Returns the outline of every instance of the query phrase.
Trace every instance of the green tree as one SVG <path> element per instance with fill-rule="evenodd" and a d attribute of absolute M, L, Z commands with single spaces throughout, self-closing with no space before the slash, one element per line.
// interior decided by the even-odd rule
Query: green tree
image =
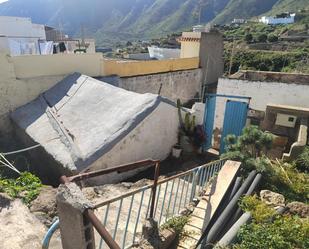
<path fill-rule="evenodd" d="M 262 33 L 258 35 L 257 38 L 258 42 L 266 42 L 267 40 L 267 35 L 264 33 Z"/>
<path fill-rule="evenodd" d="M 226 153 L 222 154 L 222 158 L 228 158 L 234 160 L 238 160 L 242 162 L 244 167 L 243 170 L 246 172 L 256 169 L 259 171 L 265 171 L 265 162 L 264 160 L 268 150 L 272 147 L 273 137 L 271 134 L 261 131 L 258 126 L 248 126 L 243 129 L 242 135 L 237 138 L 235 135 L 229 135 L 225 138 L 226 146 Z"/>
<path fill-rule="evenodd" d="M 277 42 L 278 40 L 278 36 L 277 36 L 273 34 L 269 34 L 267 38 L 268 42 Z"/>
<path fill-rule="evenodd" d="M 252 34 L 251 33 L 247 33 L 244 38 L 244 40 L 248 43 L 252 42 L 253 38 Z"/>

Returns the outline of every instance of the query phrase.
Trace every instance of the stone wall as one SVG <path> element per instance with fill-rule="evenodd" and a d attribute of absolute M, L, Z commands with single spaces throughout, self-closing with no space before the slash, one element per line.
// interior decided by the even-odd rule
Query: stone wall
<path fill-rule="evenodd" d="M 201 87 L 202 69 L 195 69 L 193 70 L 188 70 L 173 72 L 159 74 L 155 74 L 142 76 L 121 78 L 119 79 L 118 86 L 124 89 L 140 93 L 151 93 L 158 94 L 161 84 L 161 95 L 175 101 L 179 98 L 182 102 L 186 102 L 199 95 Z"/>

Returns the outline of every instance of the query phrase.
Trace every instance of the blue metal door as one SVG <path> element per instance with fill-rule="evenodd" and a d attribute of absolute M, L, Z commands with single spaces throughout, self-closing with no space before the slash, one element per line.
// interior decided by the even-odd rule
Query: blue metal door
<path fill-rule="evenodd" d="M 224 119 L 223 128 L 220 145 L 220 154 L 224 153 L 225 151 L 225 137 L 230 134 L 235 134 L 233 135 L 240 136 L 242 132 L 242 131 L 246 124 L 247 115 L 248 111 L 248 103 L 242 102 L 237 101 L 227 100 Z"/>
<path fill-rule="evenodd" d="M 216 102 L 216 96 L 208 96 L 206 99 L 206 107 L 204 115 L 204 128 L 206 135 L 206 141 L 203 148 L 205 150 L 203 151 L 210 149 L 212 146 L 212 139 L 214 123 L 215 116 Z"/>

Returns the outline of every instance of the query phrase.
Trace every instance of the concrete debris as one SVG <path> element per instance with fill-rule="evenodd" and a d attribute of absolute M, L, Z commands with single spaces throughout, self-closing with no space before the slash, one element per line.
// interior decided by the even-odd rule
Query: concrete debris
<path fill-rule="evenodd" d="M 176 238 L 176 234 L 174 230 L 172 229 L 159 229 L 158 226 L 157 222 L 151 219 L 146 219 L 143 225 L 143 230 L 142 235 L 143 237 L 141 241 L 138 246 L 136 246 L 132 248 L 147 249 L 168 249 Z"/>
<path fill-rule="evenodd" d="M 177 142 L 178 120 L 177 108 L 174 103 L 160 96 L 148 93 L 143 94 L 127 91 L 87 76 L 76 73 L 68 76 L 56 85 L 42 94 L 36 99 L 12 112 L 11 117 L 17 126 L 17 134 L 21 140 L 30 145 L 41 143 L 40 149 L 31 151 L 33 158 L 44 163 L 44 173 L 53 176 L 57 179 L 63 174 L 74 174 L 88 169 L 92 170 L 106 168 L 147 158 L 166 159 L 172 147 Z M 104 183 L 116 182 L 121 180 L 114 175 L 115 179 L 108 177 Z M 163 124 L 158 126 L 157 119 L 165 120 Z"/>
<path fill-rule="evenodd" d="M 309 205 L 301 202 L 292 202 L 287 204 L 287 212 L 293 215 L 298 215 L 303 218 L 305 218 L 309 217 Z"/>
<path fill-rule="evenodd" d="M 38 220 L 20 200 L 12 200 L 5 198 L 1 193 L 0 228 L 0 248 L 7 249 L 28 249 L 41 248 L 41 241 L 45 234 L 46 230 L 45 226 Z M 2 202 L 3 199 L 6 202 Z"/>
<path fill-rule="evenodd" d="M 260 192 L 260 196 L 261 200 L 267 204 L 268 205 L 275 207 L 281 206 L 285 206 L 285 200 L 284 196 L 278 193 L 273 192 L 269 190 L 261 190 Z"/>
<path fill-rule="evenodd" d="M 30 211 L 36 215 L 45 225 L 49 226 L 52 224 L 53 218 L 57 215 L 56 202 L 56 197 L 57 189 L 50 186 L 44 186 L 41 190 L 39 196 L 33 201 L 32 202 L 30 206 Z"/>

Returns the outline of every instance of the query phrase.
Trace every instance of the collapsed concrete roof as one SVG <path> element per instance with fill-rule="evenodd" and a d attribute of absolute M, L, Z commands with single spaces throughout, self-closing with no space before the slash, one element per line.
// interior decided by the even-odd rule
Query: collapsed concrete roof
<path fill-rule="evenodd" d="M 67 77 L 33 101 L 24 106 L 20 107 L 11 114 L 13 121 L 35 142 L 41 144 L 45 151 L 53 157 L 57 162 L 70 171 L 81 171 L 86 168 L 107 152 L 153 111 L 161 102 L 172 103 L 167 100 L 157 95 L 151 94 L 140 94 L 124 90 L 87 76 L 76 73 Z"/>

